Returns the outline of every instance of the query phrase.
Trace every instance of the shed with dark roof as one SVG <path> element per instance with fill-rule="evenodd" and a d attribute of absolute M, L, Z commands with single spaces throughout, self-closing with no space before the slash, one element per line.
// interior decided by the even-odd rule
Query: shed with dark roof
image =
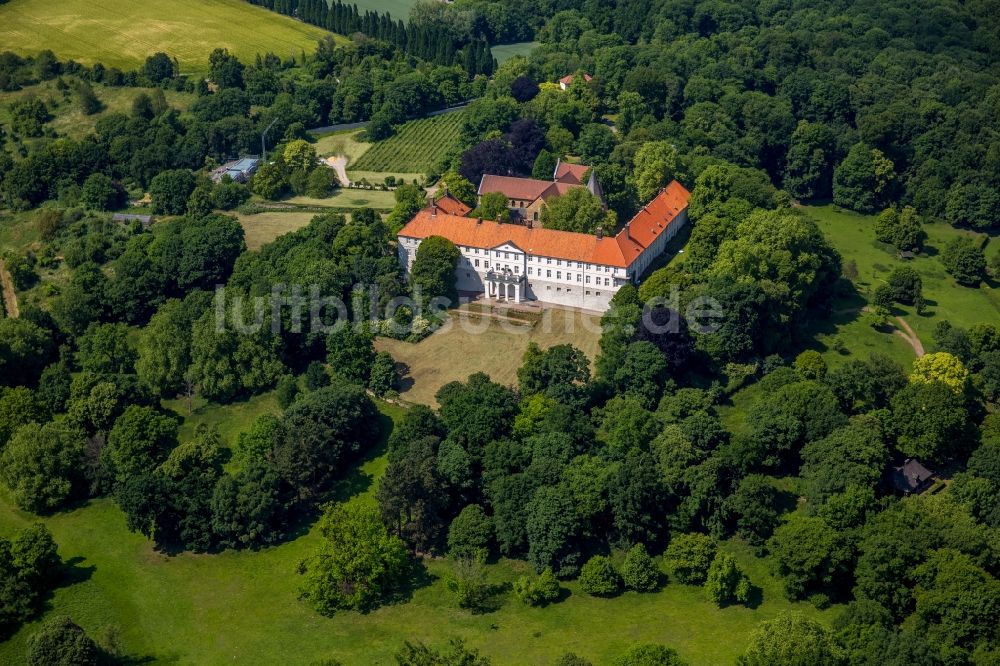
<path fill-rule="evenodd" d="M 914 458 L 907 458 L 902 465 L 893 467 L 890 475 L 892 484 L 895 490 L 905 495 L 919 494 L 925 491 L 934 483 L 935 475 Z"/>

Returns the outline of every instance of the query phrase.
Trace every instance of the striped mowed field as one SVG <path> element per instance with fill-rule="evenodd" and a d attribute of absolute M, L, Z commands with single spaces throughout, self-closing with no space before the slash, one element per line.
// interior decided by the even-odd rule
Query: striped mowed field
<path fill-rule="evenodd" d="M 125 69 L 139 67 L 149 55 L 161 50 L 178 59 L 182 72 L 205 72 L 208 67 L 208 55 L 216 48 L 226 48 L 246 62 L 259 53 L 272 52 L 282 57 L 313 51 L 317 41 L 331 33 L 253 5 L 243 0 L 157 0 L 151 3 L 128 0 L 12 0 L 0 6 L 0 50 L 11 50 L 27 56 L 49 48 L 62 60 L 72 59 L 89 65 L 96 62 Z"/>

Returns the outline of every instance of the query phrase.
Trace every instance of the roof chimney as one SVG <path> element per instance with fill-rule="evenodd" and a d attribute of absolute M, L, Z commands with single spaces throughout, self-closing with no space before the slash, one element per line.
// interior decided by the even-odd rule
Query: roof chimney
<path fill-rule="evenodd" d="M 623 228 L 625 235 L 626 239 L 631 239 L 630 232 L 630 224 L 626 224 Z"/>
<path fill-rule="evenodd" d="M 483 221 L 483 219 L 480 215 L 480 217 L 477 217 L 476 222 L 479 225 L 481 225 Z"/>
<path fill-rule="evenodd" d="M 528 218 L 526 221 L 526 225 L 528 229 L 532 229 L 533 227 L 533 223 L 532 219 Z"/>
<path fill-rule="evenodd" d="M 502 223 L 502 213 L 501 213 L 496 216 L 496 222 L 499 223 L 497 224 Z"/>
<path fill-rule="evenodd" d="M 431 214 L 432 216 L 436 216 L 437 212 L 437 206 L 435 198 L 432 195 L 431 200 Z"/>
<path fill-rule="evenodd" d="M 597 227 L 596 232 L 596 236 L 598 240 L 604 239 L 603 238 L 603 227 Z"/>

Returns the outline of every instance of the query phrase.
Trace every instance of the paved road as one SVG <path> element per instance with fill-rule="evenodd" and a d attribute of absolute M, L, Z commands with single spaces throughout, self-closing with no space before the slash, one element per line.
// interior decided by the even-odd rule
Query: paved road
<path fill-rule="evenodd" d="M 347 157 L 342 155 L 340 156 L 327 157 L 324 162 L 330 167 L 334 169 L 341 184 L 341 186 L 346 187 L 350 186 L 351 182 L 346 173 Z"/>

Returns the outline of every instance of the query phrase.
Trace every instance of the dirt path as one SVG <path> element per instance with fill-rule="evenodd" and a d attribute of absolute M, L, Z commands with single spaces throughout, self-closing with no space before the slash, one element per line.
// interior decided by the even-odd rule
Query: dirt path
<path fill-rule="evenodd" d="M 12 279 L 3 260 L 0 260 L 0 287 L 2 287 L 3 298 L 6 312 L 9 318 L 19 318 L 19 307 Z"/>
<path fill-rule="evenodd" d="M 925 350 L 919 338 L 907 322 L 901 317 L 897 316 L 895 319 L 903 330 L 896 330 L 894 333 L 904 339 L 910 344 L 918 358 L 920 358 L 925 355 Z"/>
<path fill-rule="evenodd" d="M 346 166 L 348 161 L 345 156 L 334 156 L 324 159 L 327 165 L 334 169 L 340 182 L 343 187 L 348 187 L 351 183 L 351 182 L 346 173 Z"/>

